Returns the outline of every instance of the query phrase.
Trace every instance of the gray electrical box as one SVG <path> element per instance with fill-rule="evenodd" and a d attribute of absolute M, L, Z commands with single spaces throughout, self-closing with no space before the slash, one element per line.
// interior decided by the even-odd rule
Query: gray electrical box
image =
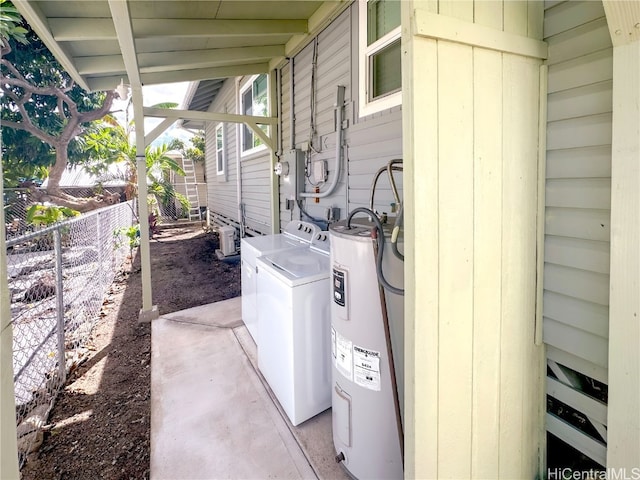
<path fill-rule="evenodd" d="M 305 170 L 305 160 L 304 151 L 297 149 L 286 151 L 282 156 L 281 161 L 276 167 L 276 172 L 281 178 L 280 184 L 281 190 L 286 200 L 297 200 L 299 196 L 299 192 L 304 190 Z"/>

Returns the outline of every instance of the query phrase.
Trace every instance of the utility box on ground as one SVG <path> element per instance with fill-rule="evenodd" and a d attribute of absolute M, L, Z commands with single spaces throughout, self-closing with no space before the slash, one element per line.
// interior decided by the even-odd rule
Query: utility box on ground
<path fill-rule="evenodd" d="M 235 240 L 235 228 L 231 226 L 224 226 L 219 228 L 220 245 L 220 249 L 223 255 L 225 256 L 236 255 Z"/>

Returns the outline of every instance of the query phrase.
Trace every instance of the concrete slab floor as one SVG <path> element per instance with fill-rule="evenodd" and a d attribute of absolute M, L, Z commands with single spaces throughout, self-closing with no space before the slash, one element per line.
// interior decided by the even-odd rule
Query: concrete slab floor
<path fill-rule="evenodd" d="M 241 319 L 240 297 L 166 315 L 152 322 L 151 429 L 151 476 L 152 480 L 177 479 L 261 479 L 266 478 L 311 479 L 317 478 L 346 479 L 347 475 L 333 459 L 330 409 L 297 427 L 293 427 L 281 410 L 257 368 L 255 345 Z"/>

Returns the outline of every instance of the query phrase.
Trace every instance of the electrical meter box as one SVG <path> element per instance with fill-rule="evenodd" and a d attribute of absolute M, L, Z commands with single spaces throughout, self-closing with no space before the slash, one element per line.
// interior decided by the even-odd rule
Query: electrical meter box
<path fill-rule="evenodd" d="M 287 200 L 297 201 L 300 192 L 304 190 L 305 168 L 305 156 L 303 151 L 299 149 L 293 149 L 283 153 L 279 166 L 275 172 L 280 175 L 280 184 L 281 192 Z"/>

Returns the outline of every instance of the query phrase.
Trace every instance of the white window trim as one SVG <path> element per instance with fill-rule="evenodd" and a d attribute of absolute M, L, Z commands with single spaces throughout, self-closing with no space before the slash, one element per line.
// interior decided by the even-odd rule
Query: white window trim
<path fill-rule="evenodd" d="M 244 143 L 244 124 L 240 124 L 239 132 L 241 157 L 247 157 L 267 149 L 267 146 L 263 143 L 260 145 L 247 150 L 242 150 Z M 248 89 L 252 88 L 253 83 L 261 74 L 250 76 L 239 89 L 238 98 L 238 113 L 242 115 L 243 113 L 243 106 L 242 99 L 243 95 Z M 267 80 L 267 92 L 269 92 L 269 75 L 265 75 Z M 269 96 L 267 93 L 267 111 L 269 111 Z"/>
<path fill-rule="evenodd" d="M 368 0 L 359 0 L 359 96 L 359 117 L 367 116 L 402 104 L 402 91 L 395 92 L 378 99 L 372 101 L 368 101 L 368 92 L 371 84 L 370 80 L 369 59 L 372 55 L 401 37 L 401 26 L 399 26 L 379 39 L 371 45 L 367 46 L 367 6 Z"/>
<path fill-rule="evenodd" d="M 215 146 L 216 144 L 215 152 L 216 172 L 218 176 L 224 175 L 226 168 L 226 143 L 224 127 L 224 123 L 219 123 L 215 128 L 214 134 L 215 138 Z M 220 130 L 222 134 L 222 145 L 220 149 L 218 149 L 217 138 L 218 140 L 218 131 Z M 222 152 L 222 162 L 221 169 L 218 160 L 218 156 L 219 152 Z"/>

